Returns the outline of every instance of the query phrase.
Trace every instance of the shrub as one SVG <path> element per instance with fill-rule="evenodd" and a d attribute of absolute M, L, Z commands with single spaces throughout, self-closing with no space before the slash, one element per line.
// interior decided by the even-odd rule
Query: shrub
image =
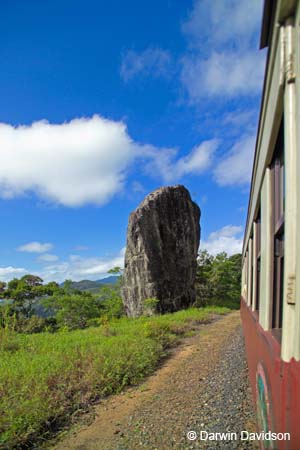
<path fill-rule="evenodd" d="M 134 319 L 125 318 L 108 320 L 100 327 L 64 332 L 31 334 L 25 335 L 2 329 L 1 333 L 10 333 L 7 340 L 0 339 L 0 394 L 1 401 L 0 412 L 0 448 L 33 448 L 38 439 L 43 439 L 49 430 L 50 425 L 58 427 L 60 423 L 66 423 L 67 418 L 73 411 L 86 407 L 89 402 L 105 395 L 120 391 L 125 385 L 138 383 L 155 369 L 158 362 L 165 353 L 165 349 L 178 341 L 177 333 L 182 334 L 183 330 L 189 330 L 189 323 L 207 321 L 213 314 L 228 312 L 225 308 L 211 308 L 202 309 L 190 309 L 172 314 Z"/>
<path fill-rule="evenodd" d="M 143 314 L 147 316 L 151 316 L 155 314 L 157 311 L 157 306 L 159 302 L 159 301 L 156 297 L 152 297 L 150 298 L 146 298 L 143 302 Z"/>
<path fill-rule="evenodd" d="M 27 319 L 23 318 L 18 321 L 17 326 L 17 331 L 19 332 L 31 334 L 32 333 L 38 333 L 44 331 L 47 325 L 47 322 L 45 318 L 39 317 L 35 315 L 34 315 Z"/>

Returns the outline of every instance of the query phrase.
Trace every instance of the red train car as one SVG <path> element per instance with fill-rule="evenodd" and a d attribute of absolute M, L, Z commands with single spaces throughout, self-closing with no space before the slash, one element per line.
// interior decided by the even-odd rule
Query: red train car
<path fill-rule="evenodd" d="M 251 385 L 257 408 L 259 431 L 265 431 L 266 438 L 260 442 L 263 449 L 300 450 L 300 194 L 300 0 L 265 0 L 261 38 L 261 48 L 268 47 L 268 52 L 263 93 L 253 169 L 247 220 L 244 240 L 243 257 L 241 312 Z"/>

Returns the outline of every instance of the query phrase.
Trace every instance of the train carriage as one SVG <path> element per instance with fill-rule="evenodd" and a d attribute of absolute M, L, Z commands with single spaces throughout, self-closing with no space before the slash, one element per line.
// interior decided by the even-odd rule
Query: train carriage
<path fill-rule="evenodd" d="M 262 448 L 268 448 L 290 450 L 300 450 L 300 153 L 299 149 L 300 137 L 300 0 L 266 0 L 264 4 L 263 22 L 261 36 L 261 48 L 267 47 L 268 51 L 263 92 L 253 168 L 248 212 L 243 249 L 241 311 L 251 385 L 257 408 L 260 431 L 290 434 L 290 440 L 274 440 L 266 439 L 262 441 Z"/>

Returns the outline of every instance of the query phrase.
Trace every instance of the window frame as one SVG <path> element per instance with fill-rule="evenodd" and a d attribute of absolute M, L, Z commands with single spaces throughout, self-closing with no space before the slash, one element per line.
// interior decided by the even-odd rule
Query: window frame
<path fill-rule="evenodd" d="M 273 220 L 273 287 L 271 325 L 272 330 L 277 339 L 281 341 L 282 322 L 283 310 L 283 294 L 284 272 L 284 208 L 285 198 L 284 181 L 284 147 L 283 124 L 281 124 L 275 149 L 271 165 L 272 173 L 272 184 Z"/>

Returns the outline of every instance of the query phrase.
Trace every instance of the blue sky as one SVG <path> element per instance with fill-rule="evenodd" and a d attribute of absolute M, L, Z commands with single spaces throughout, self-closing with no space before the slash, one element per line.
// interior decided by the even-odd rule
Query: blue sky
<path fill-rule="evenodd" d="M 170 0 L 146 2 L 135 1 L 63 0 L 47 2 L 13 0 L 1 5 L 0 26 L 0 53 L 1 61 L 0 84 L 0 279 L 7 280 L 29 273 L 39 274 L 45 281 L 71 278 L 75 280 L 104 278 L 110 268 L 123 262 L 128 217 L 147 193 L 163 185 L 184 184 L 201 208 L 201 247 L 215 254 L 223 250 L 231 254 L 240 250 L 245 221 L 264 69 L 265 52 L 258 50 L 262 5 L 262 0 L 198 0 L 190 1 Z"/>

